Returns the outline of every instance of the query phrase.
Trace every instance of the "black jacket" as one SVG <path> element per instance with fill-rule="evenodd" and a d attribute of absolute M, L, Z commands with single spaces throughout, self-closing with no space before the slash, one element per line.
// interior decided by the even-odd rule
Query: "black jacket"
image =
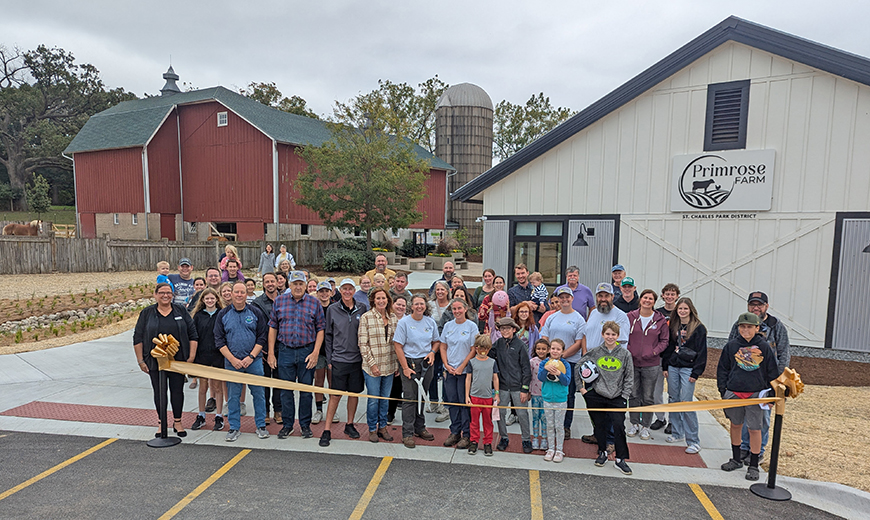
<path fill-rule="evenodd" d="M 214 329 L 217 316 L 219 311 L 217 309 L 214 314 L 210 315 L 205 309 L 202 309 L 192 318 L 198 335 L 198 343 L 195 361 L 202 364 L 211 364 L 212 359 L 216 356 L 222 356 L 215 346 Z"/>
<path fill-rule="evenodd" d="M 141 311 L 134 330 L 133 341 L 134 345 L 142 343 L 143 347 L 143 360 L 150 370 L 158 370 L 157 361 L 149 354 L 155 345 L 151 341 L 162 331 L 158 331 L 158 317 L 157 304 L 153 304 Z M 172 303 L 172 313 L 176 326 L 175 330 L 162 332 L 167 334 L 171 333 L 180 344 L 179 350 L 174 359 L 180 361 L 187 361 L 190 351 L 190 341 L 198 341 L 198 334 L 193 320 L 184 307 Z"/>
<path fill-rule="evenodd" d="M 676 353 L 676 345 L 681 338 L 677 335 L 671 334 L 667 348 L 662 354 L 662 370 L 665 371 L 670 367 L 681 368 L 692 368 L 690 377 L 697 379 L 704 373 L 707 361 L 707 331 L 703 324 L 699 324 L 690 337 L 680 346 L 681 352 Z M 694 356 L 690 352 L 695 352 Z"/>
<path fill-rule="evenodd" d="M 498 339 L 489 353 L 489 357 L 493 358 L 497 361 L 500 390 L 509 391 L 519 391 L 529 393 L 531 380 L 531 368 L 528 348 L 523 341 L 515 335 L 509 342 L 502 338 Z"/>
<path fill-rule="evenodd" d="M 721 352 L 717 369 L 717 384 L 720 395 L 724 396 L 726 389 L 735 392 L 758 392 L 770 387 L 770 382 L 779 376 L 776 355 L 761 334 L 756 334 L 748 343 L 741 335 L 728 342 Z"/>

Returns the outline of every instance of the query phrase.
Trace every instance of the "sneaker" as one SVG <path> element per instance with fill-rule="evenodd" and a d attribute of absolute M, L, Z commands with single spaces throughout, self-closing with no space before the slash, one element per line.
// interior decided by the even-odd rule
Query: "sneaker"
<path fill-rule="evenodd" d="M 457 443 L 455 447 L 457 448 L 455 449 L 467 449 L 470 445 L 471 443 L 469 439 L 465 437 L 462 437 Z"/>
<path fill-rule="evenodd" d="M 337 423 L 339 422 L 339 418 L 337 413 L 333 416 L 332 423 Z"/>
<path fill-rule="evenodd" d="M 243 402 L 241 402 L 240 405 L 240 415 L 242 416 L 246 416 L 247 412 L 246 408 L 246 404 Z"/>
<path fill-rule="evenodd" d="M 741 449 L 740 455 L 741 457 L 740 461 L 741 460 L 744 464 L 748 466 L 749 465 L 751 452 L 748 450 L 743 450 Z"/>
<path fill-rule="evenodd" d="M 434 440 L 434 435 L 430 433 L 427 429 L 424 428 L 424 429 L 417 432 L 416 431 L 414 435 L 423 439 L 427 441 L 430 441 Z"/>
<path fill-rule="evenodd" d="M 237 440 L 239 438 L 240 434 L 239 430 L 229 430 L 226 436 L 226 441 L 229 442 L 233 442 Z"/>
<path fill-rule="evenodd" d="M 673 433 L 673 428 L 671 423 L 668 423 L 666 427 L 664 429 L 664 433 L 669 434 L 669 435 Z"/>
<path fill-rule="evenodd" d="M 197 416 L 194 422 L 191 427 L 192 430 L 197 430 L 201 429 L 204 424 L 206 423 L 206 418 L 202 415 L 197 415 Z"/>
<path fill-rule="evenodd" d="M 493 449 L 491 444 L 485 444 L 484 447 L 484 455 L 487 456 L 492 456 L 493 454 Z"/>
<path fill-rule="evenodd" d="M 387 421 L 387 425 L 393 425 L 394 421 L 395 421 L 395 417 L 389 417 L 388 415 Z"/>
<path fill-rule="evenodd" d="M 556 451 L 554 456 L 552 460 L 553 460 L 554 463 L 559 463 L 563 461 L 564 457 L 564 453 L 561 451 Z"/>
<path fill-rule="evenodd" d="M 540 449 L 545 451 L 549 449 L 548 442 L 546 439 L 542 439 L 540 445 Z"/>
<path fill-rule="evenodd" d="M 530 441 L 522 441 L 522 445 L 523 453 L 527 454 L 532 453 L 533 449 L 532 444 Z"/>
<path fill-rule="evenodd" d="M 352 423 L 347 423 L 344 429 L 344 433 L 351 439 L 360 439 L 360 434 Z"/>
<path fill-rule="evenodd" d="M 676 434 L 671 434 L 670 436 L 666 438 L 666 442 L 669 443 L 676 443 L 684 440 L 684 438 L 680 436 L 674 435 Z"/>
<path fill-rule="evenodd" d="M 637 424 L 632 424 L 631 426 L 626 433 L 627 438 L 628 437 L 635 437 L 641 430 L 641 426 Z"/>
<path fill-rule="evenodd" d="M 632 471 L 625 461 L 626 460 L 618 459 L 615 462 L 615 467 L 625 475 L 632 475 Z"/>
<path fill-rule="evenodd" d="M 509 441 L 508 437 L 506 437 L 501 439 L 500 440 L 497 447 L 498 451 L 504 451 L 507 449 L 509 445 Z"/>
<path fill-rule="evenodd" d="M 437 413 L 437 404 L 430 401 L 429 405 L 426 407 L 425 412 L 428 413 Z"/>
<path fill-rule="evenodd" d="M 446 409 L 442 412 L 439 412 L 435 419 L 436 422 L 442 422 L 446 421 L 450 419 L 449 413 Z"/>
<path fill-rule="evenodd" d="M 277 424 L 283 424 L 282 413 L 280 412 L 275 412 L 274 415 L 274 422 Z"/>
<path fill-rule="evenodd" d="M 205 412 L 208 413 L 214 412 L 216 409 L 216 400 L 213 398 L 209 398 L 206 405 Z"/>
<path fill-rule="evenodd" d="M 701 451 L 701 447 L 697 444 L 692 443 L 694 444 L 690 444 L 686 449 L 685 452 L 689 454 L 696 454 L 700 452 Z"/>
<path fill-rule="evenodd" d="M 316 424 L 320 423 L 323 419 L 323 412 L 320 410 L 316 410 L 313 415 L 311 420 L 311 424 Z"/>
<path fill-rule="evenodd" d="M 437 405 L 436 409 L 438 414 L 448 413 L 448 412 L 447 408 L 442 404 L 444 403 L 439 402 Z"/>
<path fill-rule="evenodd" d="M 279 432 L 277 437 L 279 438 L 277 439 L 285 439 L 291 435 L 293 434 L 293 430 L 292 426 L 287 426 L 285 425 Z"/>
<path fill-rule="evenodd" d="M 606 447 L 606 451 L 608 455 L 615 452 L 615 447 L 614 443 L 607 443 Z"/>
<path fill-rule="evenodd" d="M 451 433 L 444 442 L 443 445 L 446 447 L 451 447 L 457 445 L 460 439 L 460 435 Z"/>
<path fill-rule="evenodd" d="M 508 426 L 515 424 L 517 420 L 517 416 L 512 413 L 507 416 L 505 421 Z"/>
<path fill-rule="evenodd" d="M 414 437 L 403 437 L 403 443 L 406 448 L 415 448 L 415 442 L 413 438 Z"/>
<path fill-rule="evenodd" d="M 540 449 L 540 443 L 538 439 L 539 438 L 534 438 L 531 440 L 531 444 L 532 450 L 536 450 Z"/>
<path fill-rule="evenodd" d="M 651 434 L 648 428 L 644 427 L 640 429 L 640 439 L 643 440 L 648 440 L 651 438 Z"/>
<path fill-rule="evenodd" d="M 650 429 L 656 431 L 664 427 L 665 426 L 665 422 L 659 419 L 657 419 L 651 424 Z M 671 433 L 669 432 L 664 432 L 667 433 Z"/>
<path fill-rule="evenodd" d="M 256 433 L 259 439 L 265 439 L 269 437 L 270 435 L 268 431 L 267 431 L 265 427 L 261 428 L 257 428 Z"/>
<path fill-rule="evenodd" d="M 608 460 L 607 453 L 605 452 L 599 452 L 598 456 L 594 462 L 595 466 L 599 467 L 603 467 L 607 461 Z"/>
<path fill-rule="evenodd" d="M 303 439 L 311 438 L 313 435 L 312 431 L 311 431 L 310 427 L 303 427 L 305 426 L 301 427 L 301 435 Z"/>
<path fill-rule="evenodd" d="M 319 441 L 319 446 L 323 447 L 327 447 L 330 445 L 331 437 L 331 431 L 329 430 L 324 430 Z"/>
<path fill-rule="evenodd" d="M 468 454 L 470 455 L 474 455 L 477 453 L 478 447 L 478 443 L 476 442 L 470 442 L 470 444 L 468 448 Z"/>
<path fill-rule="evenodd" d="M 580 438 L 583 443 L 596 445 L 599 443 L 594 435 L 584 435 Z M 566 441 L 568 439 L 567 435 L 566 437 Z"/>
<path fill-rule="evenodd" d="M 756 467 L 750 466 L 747 470 L 745 477 L 746 480 L 755 481 L 759 480 L 759 469 Z"/>
<path fill-rule="evenodd" d="M 544 461 L 552 461 L 555 455 L 555 451 L 553 450 L 549 450 L 545 453 L 544 457 Z"/>
<path fill-rule="evenodd" d="M 730 472 L 743 467 L 742 461 L 735 460 L 730 458 L 726 463 L 724 463 L 720 466 L 722 470 Z"/>
<path fill-rule="evenodd" d="M 221 416 L 216 416 L 214 425 L 213 430 L 216 431 L 220 431 L 223 429 L 224 425 L 224 418 Z"/>
<path fill-rule="evenodd" d="M 571 429 L 570 427 L 566 427 L 565 429 L 564 427 L 564 439 L 567 440 L 571 439 Z"/>

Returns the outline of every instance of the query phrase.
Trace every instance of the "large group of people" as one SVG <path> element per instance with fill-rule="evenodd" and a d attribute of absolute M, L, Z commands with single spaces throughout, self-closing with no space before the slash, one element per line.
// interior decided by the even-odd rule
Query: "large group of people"
<path fill-rule="evenodd" d="M 345 436 L 354 440 L 367 433 L 369 442 L 393 442 L 389 429 L 401 398 L 403 445 L 414 449 L 416 438 L 433 441 L 424 413 L 434 413 L 436 422 L 449 421 L 449 434 L 443 445 L 476 453 L 481 443 L 484 455 L 493 455 L 493 420 L 497 421 L 499 452 L 509 449 L 508 425 L 519 423 L 523 452 L 543 451 L 546 461 L 562 462 L 565 438 L 570 440 L 578 391 L 588 407 L 615 411 L 588 413 L 594 430 L 580 439 L 598 447 L 597 467 L 604 465 L 613 453 L 617 469 L 630 475 L 627 436 L 649 441 L 654 430 L 664 430 L 667 443 L 685 443 L 689 455 L 702 451 L 696 412 L 630 412 L 626 431 L 624 409 L 663 403 L 665 379 L 669 403 L 690 401 L 707 364 L 707 331 L 691 298 L 681 297 L 678 285 L 668 282 L 659 293 L 647 287 L 639 291 L 623 265 L 613 265 L 612 279 L 598 284 L 594 291 L 579 282 L 579 267 L 571 266 L 565 272 L 566 283 L 549 292 L 541 275 L 518 263 L 513 270 L 513 286 L 491 269 L 484 270 L 482 284 L 472 293 L 449 261 L 426 294 L 410 294 L 406 273 L 389 270 L 385 256 L 378 254 L 374 268 L 355 282 L 351 278 L 318 280 L 309 273 L 294 270 L 295 263 L 283 245 L 277 256 L 268 245 L 258 266 L 263 292 L 258 297 L 245 281 L 236 249 L 228 245 L 225 257 L 202 278 L 193 279 L 190 259 L 180 259 L 177 274 L 169 274 L 165 261 L 158 266 L 160 279 L 155 291 L 156 304 L 142 311 L 134 333 L 134 350 L 141 369 L 150 375 L 157 400 L 157 366 L 147 347 L 158 333 L 173 334 L 182 345 L 175 359 L 236 371 L 347 392 Z M 758 291 L 749 294 L 747 311 L 739 316 L 718 364 L 717 383 L 724 400 L 763 396 L 789 362 L 788 334 L 781 321 L 768 314 L 768 295 Z M 270 419 L 282 425 L 279 440 L 298 432 L 304 438 L 312 437 L 311 424 L 326 421 L 319 443 L 329 447 L 342 395 L 330 395 L 324 417 L 324 395 L 289 391 L 250 385 L 258 437 L 267 438 Z M 758 479 L 758 461 L 767 442 L 770 410 L 749 406 L 725 410 L 731 422 L 732 458 L 721 467 L 727 472 L 748 465 L 746 479 Z M 240 416 L 245 414 L 245 385 L 201 380 L 195 430 L 207 424 L 206 413 L 215 412 L 213 429 L 223 430 L 226 409 L 229 442 L 239 438 Z M 181 420 L 184 375 L 170 373 L 169 392 L 177 435 L 186 435 Z M 360 392 L 387 399 L 369 399 L 366 406 L 366 433 L 354 424 Z"/>

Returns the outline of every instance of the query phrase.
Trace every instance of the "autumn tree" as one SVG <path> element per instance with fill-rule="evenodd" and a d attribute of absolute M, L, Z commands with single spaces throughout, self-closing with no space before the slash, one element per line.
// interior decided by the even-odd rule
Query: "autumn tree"
<path fill-rule="evenodd" d="M 510 156 L 551 130 L 575 114 L 570 109 L 562 107 L 555 107 L 551 105 L 549 97 L 545 97 L 542 92 L 537 95 L 533 95 L 524 105 L 513 104 L 505 100 L 498 103 L 495 108 L 494 115 L 494 128 L 493 155 L 503 160 Z"/>
<path fill-rule="evenodd" d="M 62 157 L 62 152 L 91 115 L 106 109 L 121 101 L 136 98 L 121 88 L 107 90 L 99 76 L 99 72 L 93 65 L 76 63 L 73 54 L 59 48 L 49 48 L 41 44 L 34 50 L 24 52 L 0 46 L 0 162 L 6 169 L 12 189 L 23 194 L 31 174 L 41 168 L 54 167 L 71 171 L 72 163 Z"/>
<path fill-rule="evenodd" d="M 245 89 L 240 91 L 241 94 L 268 106 L 275 108 L 282 111 L 312 118 L 319 119 L 318 115 L 308 108 L 306 100 L 298 96 L 285 97 L 277 87 L 274 82 L 266 83 L 263 82 L 259 83 L 253 82 Z"/>

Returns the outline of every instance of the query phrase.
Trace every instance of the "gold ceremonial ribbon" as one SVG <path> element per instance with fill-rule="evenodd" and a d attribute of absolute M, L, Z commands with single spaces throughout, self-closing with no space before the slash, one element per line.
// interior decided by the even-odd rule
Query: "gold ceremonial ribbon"
<path fill-rule="evenodd" d="M 157 358 L 160 365 L 160 369 L 182 374 L 228 382 L 275 388 L 286 390 L 354 397 L 361 397 L 369 399 L 380 399 L 416 403 L 416 401 L 348 392 L 276 379 L 186 362 Z M 774 403 L 782 399 L 778 397 L 758 398 L 682 402 L 626 408 L 567 408 L 564 410 L 612 412 L 677 412 L 702 411 Z M 527 406 L 523 407 L 499 406 L 492 405 L 485 408 L 516 409 L 532 410 L 541 408 Z M 479 407 L 482 405 L 471 405 L 464 403 L 445 403 L 452 406 Z"/>

